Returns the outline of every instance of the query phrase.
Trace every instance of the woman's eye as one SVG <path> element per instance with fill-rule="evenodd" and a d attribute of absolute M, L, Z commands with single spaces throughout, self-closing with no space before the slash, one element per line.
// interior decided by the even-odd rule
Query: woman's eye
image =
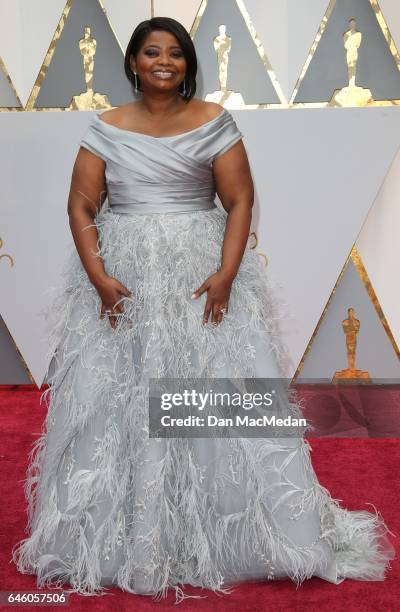
<path fill-rule="evenodd" d="M 149 49 L 144 52 L 145 55 L 151 57 L 155 57 L 157 54 L 158 56 L 158 51 Z M 175 51 L 171 53 L 171 56 L 175 58 L 179 58 L 183 56 L 183 55 L 182 51 Z"/>

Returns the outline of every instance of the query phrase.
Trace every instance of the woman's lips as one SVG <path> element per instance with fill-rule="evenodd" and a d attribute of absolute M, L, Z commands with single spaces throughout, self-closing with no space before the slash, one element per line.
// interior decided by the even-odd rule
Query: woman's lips
<path fill-rule="evenodd" d="M 165 71 L 166 72 L 160 71 L 156 71 L 152 73 L 156 78 L 167 79 L 173 78 L 175 75 L 176 74 L 171 72 Z"/>

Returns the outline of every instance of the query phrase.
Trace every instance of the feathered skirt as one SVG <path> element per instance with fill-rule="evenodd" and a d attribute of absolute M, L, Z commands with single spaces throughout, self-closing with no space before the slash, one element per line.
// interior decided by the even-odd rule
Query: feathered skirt
<path fill-rule="evenodd" d="M 99 318 L 101 302 L 74 249 L 69 256 L 62 285 L 52 303 L 50 315 L 50 352 L 53 356 L 47 377 L 50 387 L 44 394 L 48 410 L 41 434 L 32 447 L 24 490 L 28 504 L 27 537 L 14 545 L 12 556 L 20 573 L 36 574 L 38 587 L 69 584 L 72 590 L 85 595 L 105 594 L 108 586 L 115 585 L 129 592 L 162 597 L 172 586 L 178 601 L 187 596 L 182 587 L 186 584 L 227 592 L 238 581 L 289 578 L 298 584 L 314 575 L 337 584 L 346 578 L 361 580 L 383 580 L 394 552 L 387 535 L 388 530 L 379 512 L 345 511 L 318 481 L 311 463 L 309 443 L 303 438 L 151 438 L 148 434 L 148 412 L 147 391 L 149 378 L 281 377 L 285 356 L 277 325 L 282 314 L 259 254 L 247 247 L 237 275 L 233 281 L 228 312 L 219 326 L 201 324 L 207 293 L 194 301 L 190 295 L 219 268 L 227 214 L 221 208 L 180 214 L 118 215 L 106 208 L 95 219 L 99 234 L 99 251 L 107 272 L 131 290 L 133 297 L 124 299 L 124 310 L 114 331 L 107 320 Z M 301 404 L 289 395 L 286 408 L 291 415 L 301 415 Z"/>

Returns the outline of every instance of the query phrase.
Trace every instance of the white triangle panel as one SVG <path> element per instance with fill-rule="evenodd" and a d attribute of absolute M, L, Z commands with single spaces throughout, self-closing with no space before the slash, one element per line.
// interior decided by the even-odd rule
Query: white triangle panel
<path fill-rule="evenodd" d="M 201 0 L 185 0 L 183 3 L 182 0 L 154 0 L 154 16 L 171 17 L 179 21 L 189 32 L 201 5 Z"/>
<path fill-rule="evenodd" d="M 399 151 L 388 173 L 383 180 L 381 188 L 359 236 L 356 245 L 389 326 L 398 347 L 400 346 L 400 291 L 399 287 L 400 237 L 400 153 Z"/>
<path fill-rule="evenodd" d="M 255 184 L 256 202 L 253 214 L 253 226 L 259 239 L 257 251 L 265 253 L 269 260 L 268 270 L 274 281 L 282 284 L 281 296 L 287 303 L 287 311 L 281 325 L 282 336 L 289 350 L 292 362 L 288 377 L 293 375 L 313 333 L 343 266 L 379 190 L 382 180 L 390 166 L 399 146 L 400 115 L 397 108 L 355 109 L 330 109 L 263 110 L 233 111 L 238 125 L 244 134 Z"/>
<path fill-rule="evenodd" d="M 22 103 L 24 107 L 38 75 L 67 0 L 36 0 L 32 2 L 28 0 L 1 0 L 0 5 L 0 55 L 3 59 Z"/>
<path fill-rule="evenodd" d="M 106 11 L 111 25 L 124 52 L 128 44 L 134 30 L 139 23 L 144 20 L 151 18 L 151 0 L 132 0 L 128 2 L 125 0 L 104 0 L 102 3 Z"/>
<path fill-rule="evenodd" d="M 329 0 L 313 0 L 313 2 L 307 2 L 295 0 L 265 0 L 261 2 L 257 0 L 246 0 L 245 4 L 255 28 L 262 43 L 268 58 L 288 101 L 293 91 L 329 3 Z"/>

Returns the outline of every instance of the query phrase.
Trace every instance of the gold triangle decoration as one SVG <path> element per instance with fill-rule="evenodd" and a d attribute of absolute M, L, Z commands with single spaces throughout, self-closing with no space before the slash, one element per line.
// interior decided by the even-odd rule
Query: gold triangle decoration
<path fill-rule="evenodd" d="M 376 311 L 383 327 L 389 339 L 394 351 L 398 358 L 400 358 L 400 351 L 378 299 L 363 263 L 356 247 L 354 244 L 340 273 L 329 298 L 319 319 L 298 366 L 294 374 L 291 382 L 295 382 L 299 375 L 302 369 L 323 321 L 326 315 L 334 295 L 346 271 L 350 261 L 353 263 Z"/>
<path fill-rule="evenodd" d="M 325 103 L 295 103 L 294 101 L 310 65 L 328 22 L 337 0 L 330 0 L 328 7 L 323 17 L 319 28 L 315 38 L 312 44 L 304 65 L 301 73 L 297 81 L 291 97 L 289 101 L 290 105 L 305 107 L 324 107 L 328 105 Z"/>
<path fill-rule="evenodd" d="M 315 54 L 336 4 L 337 0 L 330 0 L 329 4 L 321 23 L 293 92 L 289 101 L 289 107 L 320 108 L 331 106 L 340 107 L 385 106 L 395 106 L 400 105 L 400 99 L 386 100 L 374 100 L 370 90 L 355 86 L 355 74 L 348 87 L 335 91 L 331 99 L 325 102 L 295 102 L 298 92 L 313 59 Z M 366 0 L 370 4 L 397 68 L 400 73 L 400 55 L 397 49 L 394 41 L 377 0 Z M 355 73 L 357 53 L 352 52 L 355 57 L 351 58 L 352 53 L 349 49 L 349 76 L 351 72 Z M 349 23 L 349 30 L 344 34 L 360 34 L 357 30 L 356 20 L 350 18 Z M 360 45 L 360 39 L 355 43 Z M 351 25 L 351 20 L 356 23 Z"/>
<path fill-rule="evenodd" d="M 377 313 L 395 352 L 398 358 L 400 358 L 400 351 L 383 311 L 373 287 L 370 279 L 359 254 L 358 250 L 354 246 L 351 253 L 352 261 L 364 285 Z"/>
<path fill-rule="evenodd" d="M 70 11 L 73 4 L 74 0 L 67 0 L 44 60 L 25 107 L 25 110 L 30 111 L 80 110 L 76 99 L 80 96 L 74 96 L 69 107 L 63 108 L 36 108 L 36 102 L 38 98 L 42 84 L 46 76 L 47 71 L 55 52 L 56 48 L 61 36 Z M 102 0 L 96 0 L 105 16 L 119 46 L 122 53 L 123 50 L 115 31 L 110 22 L 107 11 L 103 5 Z M 94 96 L 101 96 L 98 101 L 100 105 L 95 108 L 110 108 L 111 106 L 106 96 L 102 94 L 94 94 Z M 81 95 L 85 96 L 87 92 Z"/>
<path fill-rule="evenodd" d="M 259 56 L 266 71 L 280 103 L 275 103 L 245 104 L 241 102 L 237 108 L 255 109 L 264 108 L 275 108 L 288 105 L 284 92 L 269 61 L 261 41 L 253 25 L 249 14 L 243 0 L 231 0 L 235 2 L 239 10 Z M 202 0 L 202 1 L 193 23 L 190 29 L 190 33 L 192 40 L 194 38 L 208 5 L 209 0 Z M 219 0 L 212 0 L 217 2 Z"/>
<path fill-rule="evenodd" d="M 45 78 L 49 66 L 53 57 L 56 47 L 61 35 L 67 18 L 72 5 L 73 0 L 67 0 L 66 4 L 64 8 L 47 52 L 33 87 L 26 104 L 25 110 L 30 111 L 34 111 L 36 102 L 40 92 L 40 88 Z"/>
<path fill-rule="evenodd" d="M 5 112 L 13 110 L 22 110 L 23 106 L 19 97 L 16 90 L 11 78 L 1 57 L 0 58 L 0 71 L 4 76 L 9 85 L 9 88 L 17 103 L 18 104 L 14 106 L 0 107 L 0 112 Z"/>

